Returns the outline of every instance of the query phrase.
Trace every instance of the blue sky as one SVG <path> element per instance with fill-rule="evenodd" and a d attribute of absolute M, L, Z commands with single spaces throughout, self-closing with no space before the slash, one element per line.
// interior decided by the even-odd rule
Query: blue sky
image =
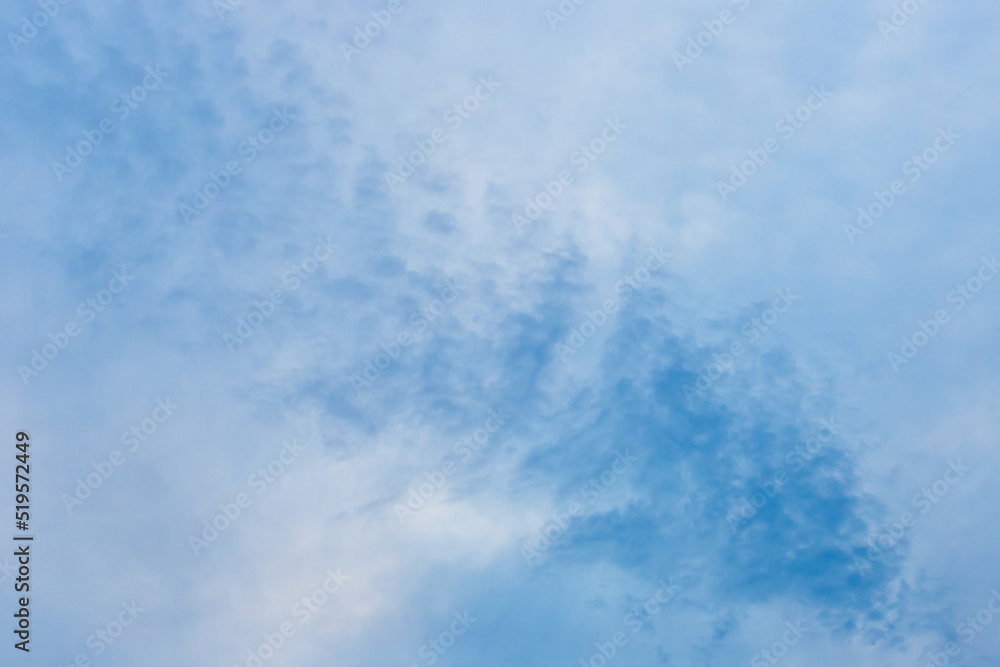
<path fill-rule="evenodd" d="M 2 381 L 4 434 L 31 433 L 34 552 L 31 655 L 5 647 L 11 664 L 330 665 L 817 665 L 995 665 L 1000 655 L 997 485 L 1000 424 L 997 196 L 999 9 L 991 2 L 853 0 L 827 5 L 749 0 L 702 2 L 315 2 L 16 3 L 3 8 L 0 254 L 4 311 Z M 11 579 L 1 558 L 5 609 L 15 610 Z M 13 449 L 0 463 L 13 476 Z"/>

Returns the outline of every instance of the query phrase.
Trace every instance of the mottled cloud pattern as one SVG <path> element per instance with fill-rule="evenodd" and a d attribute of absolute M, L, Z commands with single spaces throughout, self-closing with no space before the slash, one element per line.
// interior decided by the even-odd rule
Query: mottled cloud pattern
<path fill-rule="evenodd" d="M 0 261 L 3 295 L 4 479 L 14 479 L 14 433 L 32 435 L 32 651 L 5 646 L 3 664 L 56 665 L 516 665 L 991 665 L 1000 657 L 996 454 L 1000 425 L 996 200 L 998 8 L 988 1 L 856 0 L 825 6 L 751 0 L 617 4 L 591 0 L 466 3 L 183 0 L 167 3 L 18 0 L 3 9 Z M 0 556 L 0 584 L 14 626 L 16 561 Z"/>

